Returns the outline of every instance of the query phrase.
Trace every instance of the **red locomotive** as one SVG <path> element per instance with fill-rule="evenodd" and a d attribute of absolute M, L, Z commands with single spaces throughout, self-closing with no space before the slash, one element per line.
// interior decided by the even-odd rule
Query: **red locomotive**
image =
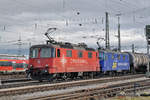
<path fill-rule="evenodd" d="M 92 76 L 100 72 L 99 60 L 98 57 L 98 52 L 91 48 L 88 48 L 86 44 L 82 43 L 81 43 L 77 45 L 69 43 L 65 43 L 59 42 L 54 41 L 49 35 L 49 31 L 52 31 L 57 29 L 55 28 L 49 28 L 47 32 L 44 34 L 48 37 L 49 41 L 47 41 L 47 44 L 39 45 L 35 45 L 30 48 L 29 65 L 28 71 L 27 72 L 29 76 L 31 76 L 32 79 L 35 79 L 41 81 L 44 79 L 50 79 L 48 80 L 62 78 L 60 79 L 75 78 L 80 77 L 80 78 Z"/>
<path fill-rule="evenodd" d="M 30 50 L 29 67 L 29 72 L 32 78 L 35 79 L 41 80 L 46 79 L 58 78 L 72 78 L 76 77 L 93 75 L 94 71 L 95 73 L 100 71 L 98 56 L 98 52 L 93 49 L 89 48 L 87 48 L 84 44 L 84 46 L 80 44 L 81 45 L 75 45 L 68 43 L 61 43 L 51 44 L 52 43 L 45 45 L 38 45 L 32 46 Z"/>

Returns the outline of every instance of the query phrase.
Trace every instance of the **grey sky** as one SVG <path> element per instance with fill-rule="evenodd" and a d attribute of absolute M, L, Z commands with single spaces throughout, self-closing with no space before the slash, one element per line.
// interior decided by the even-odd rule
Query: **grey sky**
<path fill-rule="evenodd" d="M 96 41 L 98 37 L 104 38 L 105 30 L 105 14 L 106 10 L 109 14 L 110 26 L 110 38 L 112 47 L 117 47 L 117 38 L 115 37 L 117 34 L 117 19 L 116 14 L 121 13 L 121 29 L 122 45 L 124 50 L 131 49 L 131 44 L 135 43 L 136 49 L 140 52 L 146 52 L 146 42 L 144 32 L 144 28 L 146 24 L 150 24 L 150 1 L 148 0 L 0 0 L 0 30 L 1 34 L 0 35 L 1 39 L 0 44 L 0 49 L 14 49 L 18 48 L 17 41 L 20 35 L 23 45 L 22 43 L 21 49 L 29 49 L 29 43 L 34 44 L 45 43 L 46 37 L 42 34 L 50 27 L 56 27 L 59 29 L 52 35 L 56 40 L 63 41 L 67 41 L 75 43 L 83 42 L 87 43 L 90 47 L 96 47 Z M 104 40 L 99 43 L 104 47 Z M 81 24 L 82 26 L 78 25 Z"/>

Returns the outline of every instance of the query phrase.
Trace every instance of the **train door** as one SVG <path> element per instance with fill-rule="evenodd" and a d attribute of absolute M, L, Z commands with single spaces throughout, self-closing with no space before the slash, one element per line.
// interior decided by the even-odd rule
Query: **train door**
<path fill-rule="evenodd" d="M 104 71 L 105 59 L 105 57 L 104 52 L 99 52 L 99 62 L 101 71 Z"/>
<path fill-rule="evenodd" d="M 118 62 L 118 59 L 119 55 L 115 53 L 113 55 L 112 66 L 112 70 L 116 70 Z"/>
<path fill-rule="evenodd" d="M 15 67 L 16 63 L 15 61 L 12 61 L 13 72 L 16 72 L 16 65 Z"/>

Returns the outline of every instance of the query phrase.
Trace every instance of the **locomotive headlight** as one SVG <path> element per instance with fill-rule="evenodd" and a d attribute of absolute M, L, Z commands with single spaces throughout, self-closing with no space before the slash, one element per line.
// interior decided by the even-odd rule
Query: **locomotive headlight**
<path fill-rule="evenodd" d="M 41 70 L 41 72 L 42 74 L 47 73 L 48 73 L 48 70 L 44 69 L 45 70 Z"/>
<path fill-rule="evenodd" d="M 33 69 L 33 65 L 30 65 L 30 69 Z"/>
<path fill-rule="evenodd" d="M 46 73 L 49 71 L 45 70 L 43 71 Z"/>
<path fill-rule="evenodd" d="M 48 68 L 48 64 L 46 64 L 45 67 Z"/>

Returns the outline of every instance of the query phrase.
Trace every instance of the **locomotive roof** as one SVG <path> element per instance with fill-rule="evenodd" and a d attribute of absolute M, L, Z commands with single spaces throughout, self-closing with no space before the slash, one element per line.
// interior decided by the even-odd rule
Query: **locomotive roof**
<path fill-rule="evenodd" d="M 30 48 L 36 48 L 47 47 L 60 48 L 74 49 L 81 50 L 85 50 L 94 51 L 96 50 L 92 48 L 88 48 L 87 45 L 83 44 L 76 44 L 66 43 L 60 42 L 62 43 L 50 44 L 52 43 L 48 44 L 34 45 Z"/>
<path fill-rule="evenodd" d="M 105 49 L 103 50 L 99 50 L 99 52 L 111 53 L 124 54 L 128 54 L 125 52 L 114 51 Z"/>

